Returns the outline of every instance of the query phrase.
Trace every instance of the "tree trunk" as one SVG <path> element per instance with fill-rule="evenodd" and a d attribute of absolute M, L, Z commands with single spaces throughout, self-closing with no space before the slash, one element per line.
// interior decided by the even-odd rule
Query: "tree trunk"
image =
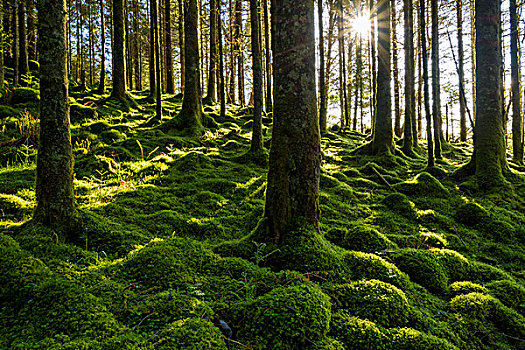
<path fill-rule="evenodd" d="M 271 112 L 273 108 L 272 91 L 272 81 L 271 58 L 270 33 L 269 22 L 268 0 L 263 0 L 262 4 L 263 8 L 263 18 L 264 24 L 263 28 L 264 32 L 265 52 L 265 60 L 266 82 L 266 95 L 265 105 L 267 113 Z M 322 30 L 320 33 L 322 39 Z M 322 0 L 320 0 L 322 4 Z"/>
<path fill-rule="evenodd" d="M 185 73 L 184 96 L 181 111 L 179 115 L 181 126 L 187 129 L 191 134 L 197 134 L 201 132 L 202 126 L 202 107 L 201 94 L 200 71 L 199 42 L 199 36 L 198 32 L 199 24 L 199 12 L 197 0 L 184 0 L 184 25 Z"/>
<path fill-rule="evenodd" d="M 432 23 L 432 90 L 433 94 L 432 99 L 433 105 L 432 109 L 434 128 L 434 138 L 435 146 L 434 150 L 436 159 L 442 159 L 441 151 L 442 131 L 441 102 L 441 96 L 439 54 L 439 20 L 438 1 L 431 1 Z"/>
<path fill-rule="evenodd" d="M 324 46 L 323 23 L 323 0 L 317 0 L 318 6 L 318 12 L 319 50 L 320 61 L 319 80 L 320 102 L 319 115 L 320 127 L 320 131 L 322 134 L 326 132 L 327 126 L 327 100 L 326 93 L 327 95 L 325 76 L 325 57 Z M 266 2 L 268 1 L 264 0 Z"/>
<path fill-rule="evenodd" d="M 230 50 L 229 73 L 228 98 L 228 103 L 232 104 L 235 103 L 235 79 L 236 57 L 236 45 L 234 41 L 234 37 L 235 27 L 234 22 L 235 24 L 234 17 L 235 19 L 234 12 L 234 5 L 232 0 L 229 0 L 229 31 L 228 40 L 230 44 Z"/>
<path fill-rule="evenodd" d="M 374 136 L 372 146 L 372 152 L 375 154 L 384 154 L 393 152 L 392 110 L 391 96 L 391 54 L 390 50 L 391 44 L 390 9 L 390 0 L 379 0 L 377 7 L 378 37 L 378 54 L 377 77 L 377 93 L 376 122 L 374 125 Z"/>
<path fill-rule="evenodd" d="M 4 91 L 4 81 L 5 77 L 4 64 L 4 56 L 5 52 L 4 45 L 4 36 L 0 34 L 0 97 L 3 97 Z M 0 33 L 5 33 L 4 28 L 3 18 L 4 16 L 4 2 L 0 0 Z"/>
<path fill-rule="evenodd" d="M 283 0 L 272 2 L 272 26 L 274 69 L 274 127 L 272 144 L 270 154 L 268 180 L 264 215 L 268 226 L 266 240 L 279 244 L 285 239 L 291 230 L 312 225 L 315 229 L 319 231 L 319 182 L 321 157 L 319 123 L 317 113 L 316 83 L 314 17 L 314 4 L 312 0 Z"/>
<path fill-rule="evenodd" d="M 404 0 L 404 31 L 405 65 L 405 116 L 403 145 L 402 149 L 405 154 L 410 155 L 413 153 L 414 138 L 417 138 L 417 134 L 414 133 L 413 127 L 413 123 L 415 120 L 415 76 L 414 61 L 413 14 L 413 4 L 412 0 Z"/>
<path fill-rule="evenodd" d="M 135 86 L 138 91 L 142 90 L 141 71 L 141 54 L 139 46 L 140 36 L 140 25 L 139 27 L 140 12 L 138 0 L 133 0 L 132 7 L 133 5 L 133 36 L 131 44 L 132 46 L 132 50 L 135 56 L 133 61 L 134 65 L 134 76 Z"/>
<path fill-rule="evenodd" d="M 420 44 L 418 44 L 417 47 L 418 73 L 418 83 L 417 106 L 417 123 L 414 123 L 413 128 L 414 142 L 413 146 L 418 148 L 418 141 L 420 137 L 421 139 L 423 134 L 422 125 L 423 115 L 422 100 L 424 92 L 423 91 L 423 82 L 422 59 L 422 49 Z M 417 32 L 417 43 L 420 43 L 421 43 L 421 32 L 419 29 Z M 415 11 L 418 15 L 417 20 L 418 24 L 421 23 L 420 15 L 420 11 Z"/>
<path fill-rule="evenodd" d="M 250 14 L 251 36 L 253 67 L 253 84 L 254 106 L 252 131 L 251 150 L 253 152 L 257 152 L 263 148 L 262 121 L 263 97 L 263 93 L 262 86 L 263 82 L 262 71 L 262 58 L 260 38 L 260 33 L 259 4 L 259 0 L 250 0 Z"/>
<path fill-rule="evenodd" d="M 345 45 L 343 23 L 343 7 L 342 0 L 338 0 L 338 28 L 339 50 L 339 66 L 340 82 L 341 123 L 341 129 L 348 126 L 348 106 L 347 101 L 346 78 L 346 72 Z"/>
<path fill-rule="evenodd" d="M 377 95 L 377 77 L 376 54 L 376 45 L 377 33 L 375 27 L 376 9 L 374 5 L 374 0 L 370 0 L 369 7 L 371 21 L 370 40 L 370 55 L 371 63 L 370 67 L 371 71 L 371 93 L 370 98 L 371 122 L 372 130 L 375 130 L 376 113 Z"/>
<path fill-rule="evenodd" d="M 166 49 L 166 92 L 169 94 L 175 94 L 175 88 L 173 76 L 173 59 L 172 55 L 173 51 L 172 46 L 172 39 L 171 16 L 171 0 L 166 0 L 165 11 L 165 20 L 166 28 L 165 26 L 166 34 L 165 32 L 166 41 L 165 45 Z"/>
<path fill-rule="evenodd" d="M 185 67 L 184 50 L 185 52 L 184 45 L 184 19 L 183 0 L 178 0 L 179 10 L 179 43 L 180 65 L 180 71 L 181 87 L 181 91 L 184 91 L 185 81 Z"/>
<path fill-rule="evenodd" d="M 477 60 L 476 43 L 476 38 L 475 15 L 475 0 L 470 0 L 470 8 L 471 30 L 471 51 L 472 73 L 472 91 L 473 117 L 475 122 L 477 113 L 476 94 L 476 64 Z"/>
<path fill-rule="evenodd" d="M 13 58 L 14 72 L 13 79 L 13 83 L 16 87 L 19 83 L 20 68 L 19 67 L 19 44 L 18 13 L 17 15 L 18 1 L 20 0 L 13 0 L 12 16 L 13 24 L 12 22 L 13 42 L 12 46 Z"/>
<path fill-rule="evenodd" d="M 158 0 L 152 0 L 151 5 L 151 17 L 153 26 L 154 38 L 153 37 L 154 42 L 155 72 L 156 94 L 155 100 L 156 102 L 156 118 L 159 122 L 162 118 L 162 108 L 161 104 L 162 98 L 162 89 L 161 68 L 160 57 L 161 59 L 160 50 L 160 36 L 158 4 Z"/>
<path fill-rule="evenodd" d="M 523 147 L 523 116 L 521 112 L 521 102 L 520 79 L 520 68 L 518 50 L 518 17 L 516 0 L 510 0 L 511 39 L 511 74 L 512 78 L 511 83 L 513 112 L 512 127 L 513 155 L 513 160 L 520 164 L 523 163 L 523 158 L 524 154 Z"/>
<path fill-rule="evenodd" d="M 355 93 L 354 114 L 352 130 L 357 131 L 357 115 L 359 100 L 358 101 L 359 95 L 359 90 L 362 84 L 362 76 L 361 78 L 362 70 L 362 39 L 360 35 L 356 35 L 357 44 L 356 45 L 356 60 L 355 83 Z"/>
<path fill-rule="evenodd" d="M 460 97 L 459 101 L 460 107 L 460 141 L 466 142 L 467 138 L 466 110 L 465 98 L 464 93 L 464 61 L 463 38 L 463 0 L 456 0 L 457 12 L 458 36 L 458 69 L 459 83 Z"/>
<path fill-rule="evenodd" d="M 125 39 L 124 16 L 124 0 L 113 0 L 113 24 L 114 36 L 112 57 L 113 75 L 113 84 L 112 97 L 122 101 L 127 98 L 126 83 L 125 51 Z"/>
<path fill-rule="evenodd" d="M 18 15 L 19 47 L 19 77 L 21 77 L 29 72 L 28 57 L 27 40 L 25 14 L 25 0 L 19 0 L 18 5 Z"/>
<path fill-rule="evenodd" d="M 37 61 L 36 38 L 35 14 L 35 4 L 34 0 L 27 0 L 27 31 L 28 53 L 28 60 Z"/>
<path fill-rule="evenodd" d="M 394 126 L 395 133 L 397 137 L 401 137 L 402 133 L 401 122 L 400 97 L 400 89 L 399 74 L 398 63 L 397 32 L 397 21 L 396 0 L 391 0 L 392 36 L 392 66 L 393 70 L 394 90 Z"/>
<path fill-rule="evenodd" d="M 38 49 L 40 61 L 41 82 L 40 91 L 41 100 L 40 111 L 40 131 L 38 148 L 36 184 L 36 192 L 37 204 L 35 212 L 35 220 L 40 223 L 56 230 L 59 241 L 77 241 L 79 230 L 73 230 L 76 213 L 73 178 L 73 160 L 70 131 L 69 107 L 68 94 L 66 32 L 66 9 L 64 0 L 41 0 L 36 3 L 39 17 L 38 26 L 39 37 L 38 44 Z"/>
<path fill-rule="evenodd" d="M 224 63 L 223 40 L 223 34 L 221 14 L 220 8 L 220 3 L 219 1 L 218 16 L 218 30 L 219 52 L 219 76 L 218 74 L 219 82 L 219 89 L 220 111 L 220 117 L 224 120 L 226 113 L 226 107 L 225 84 Z"/>
<path fill-rule="evenodd" d="M 100 0 L 100 14 L 101 32 L 100 36 L 101 42 L 101 59 L 100 76 L 99 85 L 97 91 L 98 94 L 103 94 L 105 90 L 105 78 L 106 74 L 105 65 L 105 27 L 104 4 L 104 0 Z"/>
<path fill-rule="evenodd" d="M 235 47 L 237 61 L 238 75 L 238 86 L 239 102 L 241 106 L 245 106 L 244 81 L 244 59 L 242 50 L 243 48 L 242 41 L 242 18 L 243 6 L 241 0 L 236 0 L 235 13 L 235 24 L 234 41 L 236 44 L 236 49 Z"/>
<path fill-rule="evenodd" d="M 216 102 L 216 80 L 217 72 L 218 50 L 217 43 L 218 45 L 217 36 L 217 13 L 218 7 L 217 3 L 221 0 L 210 0 L 210 19 L 209 42 L 209 51 L 210 55 L 207 88 L 207 92 L 206 103 L 212 103 L 212 104 Z"/>
<path fill-rule="evenodd" d="M 423 75 L 424 95 L 424 102 L 427 125 L 426 127 L 427 135 L 427 144 L 428 156 L 427 167 L 430 168 L 435 166 L 434 149 L 434 145 L 432 131 L 432 117 L 430 111 L 430 105 L 428 68 L 427 38 L 426 34 L 426 29 L 425 0 L 420 0 L 420 14 L 419 19 L 420 23 L 422 64 Z"/>
<path fill-rule="evenodd" d="M 154 0 L 149 0 L 149 20 L 150 24 L 149 37 L 149 91 L 150 89 L 149 95 L 149 99 L 156 100 L 157 93 L 156 74 L 156 69 L 155 46 L 155 37 L 153 21 L 153 14 Z"/>

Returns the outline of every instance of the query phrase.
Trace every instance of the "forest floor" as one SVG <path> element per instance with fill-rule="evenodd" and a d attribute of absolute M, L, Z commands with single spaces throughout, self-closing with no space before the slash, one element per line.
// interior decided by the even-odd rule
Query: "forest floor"
<path fill-rule="evenodd" d="M 164 117 L 160 126 L 146 126 L 155 108 L 144 93 L 132 93 L 139 107 L 123 112 L 118 104 L 92 93 L 71 91 L 72 142 L 75 159 L 75 187 L 83 228 L 81 245 L 55 244 L 54 233 L 30 223 L 34 200 L 38 91 L 20 87 L 0 109 L 0 349 L 442 349 L 525 349 L 525 177 L 515 171 L 514 192 L 481 194 L 472 181 L 457 181 L 450 175 L 471 156 L 469 144 L 448 144 L 438 171 L 425 172 L 424 148 L 419 150 L 421 158 L 353 156 L 351 151 L 365 141 L 365 135 L 353 132 L 328 133 L 322 138 L 321 207 L 321 234 L 299 229 L 282 249 L 252 242 L 250 237 L 263 213 L 267 165 L 250 162 L 243 154 L 248 151 L 251 134 L 251 109 L 228 106 L 226 119 L 219 118 L 218 106 L 205 106 L 205 112 L 217 122 L 202 137 L 192 138 L 163 127 L 181 109 L 181 99 L 168 95 L 162 101 Z M 265 117 L 265 146 L 269 147 L 271 118 Z"/>

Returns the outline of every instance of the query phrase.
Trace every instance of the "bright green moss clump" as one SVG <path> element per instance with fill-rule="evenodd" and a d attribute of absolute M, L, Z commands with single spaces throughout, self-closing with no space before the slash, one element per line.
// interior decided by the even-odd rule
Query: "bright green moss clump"
<path fill-rule="evenodd" d="M 356 223 L 345 226 L 335 227 L 329 230 L 326 234 L 327 239 L 339 246 L 346 249 L 371 253 L 377 252 L 397 247 L 394 243 L 393 243 L 383 234 L 374 228 L 363 224 Z"/>
<path fill-rule="evenodd" d="M 398 350 L 437 350 L 435 349 L 444 350 L 457 350 L 457 348 L 446 340 L 430 335 L 424 333 L 414 329 L 408 328 L 390 330 L 391 342 L 391 349 Z"/>
<path fill-rule="evenodd" d="M 406 297 L 404 292 L 391 284 L 376 280 L 364 280 L 348 284 L 336 285 L 330 289 L 329 293 L 334 300 L 337 307 L 354 316 L 373 321 L 386 327 L 401 326 L 405 325 L 408 320 L 411 308 Z"/>
<path fill-rule="evenodd" d="M 330 331 L 330 334 L 342 342 L 346 349 L 375 349 L 379 350 L 384 349 L 389 349 L 389 338 L 374 322 L 356 317 L 353 317 L 340 312 L 333 315 Z"/>
<path fill-rule="evenodd" d="M 224 338 L 217 327 L 216 327 L 209 321 L 196 318 L 190 318 L 173 322 L 155 337 L 157 340 L 154 345 L 156 350 L 180 349 L 197 350 L 203 349 L 216 350 L 226 350 L 227 348 Z"/>
<path fill-rule="evenodd" d="M 394 193 L 386 196 L 383 201 L 383 204 L 390 210 L 404 216 L 408 218 L 415 218 L 416 216 L 414 203 L 409 200 L 405 194 L 399 193 Z"/>
<path fill-rule="evenodd" d="M 248 341 L 257 349 L 295 349 L 308 348 L 312 343 L 323 339 L 328 332 L 331 315 L 330 309 L 331 307 L 329 297 L 317 288 L 307 285 L 298 285 L 300 286 L 277 288 L 246 305 L 242 327 L 239 331 L 239 337 Z"/>
<path fill-rule="evenodd" d="M 451 195 L 449 191 L 441 182 L 427 172 L 423 172 L 419 174 L 412 180 L 400 183 L 393 186 L 396 190 L 408 195 L 424 196 L 441 198 L 445 198 Z"/>
<path fill-rule="evenodd" d="M 456 220 L 461 223 L 469 227 L 473 227 L 480 223 L 488 222 L 491 219 L 488 213 L 483 207 L 476 203 L 469 202 L 460 206 L 457 210 L 455 216 Z"/>

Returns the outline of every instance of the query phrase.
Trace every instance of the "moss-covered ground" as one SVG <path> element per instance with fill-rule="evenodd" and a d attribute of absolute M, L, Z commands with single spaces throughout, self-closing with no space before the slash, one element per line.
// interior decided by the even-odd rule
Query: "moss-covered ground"
<path fill-rule="evenodd" d="M 181 108 L 181 100 L 172 95 L 163 97 L 164 118 L 159 126 L 148 123 L 155 106 L 146 100 L 147 92 L 132 93 L 139 106 L 125 112 L 105 95 L 71 91 L 72 140 L 75 157 L 76 194 L 82 220 L 81 245 L 55 244 L 55 234 L 30 222 L 35 203 L 35 124 L 38 113 L 38 92 L 27 88 L 15 92 L 7 105 L 0 106 L 0 349 L 423 349 L 525 349 L 525 175 L 516 171 L 513 180 L 514 193 L 479 193 L 471 181 L 450 176 L 468 158 L 471 150 L 467 144 L 449 144 L 438 169 L 425 170 L 424 150 L 420 150 L 421 158 L 353 156 L 351 150 L 364 142 L 364 135 L 350 132 L 324 134 L 321 182 L 321 234 L 299 229 L 281 249 L 250 241 L 249 236 L 262 216 L 266 176 L 265 157 L 246 158 L 251 134 L 250 110 L 228 105 L 226 119 L 219 118 L 218 106 L 205 106 L 205 113 L 217 122 L 200 137 L 190 137 L 166 127 Z M 269 146 L 271 118 L 265 118 L 265 144 Z M 231 340 L 227 329 L 217 327 L 225 322 L 231 329 Z"/>

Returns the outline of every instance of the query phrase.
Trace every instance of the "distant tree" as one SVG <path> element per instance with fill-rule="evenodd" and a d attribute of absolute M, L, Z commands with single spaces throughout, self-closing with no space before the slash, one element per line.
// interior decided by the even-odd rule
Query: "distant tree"
<path fill-rule="evenodd" d="M 185 76 L 184 93 L 182 107 L 179 117 L 180 126 L 187 129 L 190 133 L 197 134 L 201 132 L 202 126 L 202 108 L 200 80 L 199 36 L 198 34 L 199 22 L 198 0 L 184 0 L 184 22 Z"/>
<path fill-rule="evenodd" d="M 513 112 L 512 127 L 513 160 L 520 164 L 523 163 L 524 152 L 523 147 L 523 115 L 521 111 L 520 71 L 518 47 L 518 25 L 517 0 L 510 0 L 511 39 L 511 74 L 512 78 L 511 83 Z"/>
<path fill-rule="evenodd" d="M 319 229 L 319 182 L 321 157 L 319 124 L 317 112 L 314 19 L 314 0 L 281 0 L 272 3 L 272 27 L 274 70 L 274 115 L 273 136 L 270 154 L 267 191 L 264 216 L 268 227 L 266 240 L 279 244 L 290 231 L 299 227 L 309 225 Z"/>
<path fill-rule="evenodd" d="M 417 137 L 417 133 L 414 133 L 413 123 L 415 125 L 415 77 L 414 56 L 413 15 L 413 4 L 412 0 L 404 0 L 404 29 L 405 75 L 405 115 L 403 147 L 402 148 L 403 152 L 408 155 L 412 155 L 414 143 L 413 139 Z"/>
<path fill-rule="evenodd" d="M 466 142 L 467 138 L 466 110 L 465 98 L 464 93 L 464 60 L 463 37 L 463 0 L 456 0 L 457 13 L 458 41 L 458 64 L 459 88 L 461 96 L 459 100 L 460 106 L 460 141 Z"/>
<path fill-rule="evenodd" d="M 153 36 L 154 44 L 155 70 L 155 79 L 156 89 L 155 87 L 156 94 L 155 98 L 156 104 L 156 113 L 155 117 L 159 122 L 162 118 L 162 108 L 161 104 L 162 96 L 162 89 L 161 66 L 160 43 L 160 36 L 158 4 L 158 0 L 151 0 L 151 20 L 153 25 L 153 29 L 154 37 Z"/>
<path fill-rule="evenodd" d="M 223 34 L 221 14 L 220 7 L 220 0 L 217 6 L 219 6 L 218 19 L 218 30 L 219 52 L 219 75 L 218 73 L 219 81 L 219 89 L 220 111 L 220 115 L 221 119 L 224 119 L 226 114 L 226 107 L 225 84 L 224 60 L 223 41 Z"/>
<path fill-rule="evenodd" d="M 396 7 L 396 0 L 391 0 L 391 4 L 392 40 L 392 66 L 394 98 L 394 130 L 397 137 L 401 137 L 402 133 L 401 122 L 400 93 L 400 88 L 398 62 L 397 29 L 397 25 L 398 21 Z"/>
<path fill-rule="evenodd" d="M 14 67 L 13 83 L 16 87 L 19 83 L 20 70 L 19 63 L 19 30 L 17 10 L 18 6 L 18 0 L 13 0 L 12 13 L 11 12 L 12 20 L 12 31 L 13 35 L 12 46 L 11 50 L 12 50 L 13 65 Z"/>
<path fill-rule="evenodd" d="M 27 40 L 26 21 L 25 0 L 18 0 L 18 16 L 19 50 L 19 78 L 28 73 L 29 72 L 28 55 Z"/>
<path fill-rule="evenodd" d="M 4 56 L 5 52 L 4 45 L 4 36 L 0 34 L 0 97 L 3 96 L 5 74 L 4 67 Z M 3 8 L 4 2 L 0 0 L 0 33 L 4 33 L 3 16 L 4 18 L 4 6 Z"/>
<path fill-rule="evenodd" d="M 124 0 L 113 0 L 113 14 L 112 12 L 113 20 L 113 38 L 112 61 L 112 84 L 113 88 L 111 97 L 124 101 L 127 99 L 126 76 L 125 49 L 125 39 L 124 16 Z"/>
<path fill-rule="evenodd" d="M 165 14 L 164 18 L 165 26 L 165 48 L 166 56 L 165 54 L 166 68 L 166 92 L 169 94 L 175 94 L 175 86 L 173 76 L 173 72 L 172 39 L 171 16 L 171 0 L 166 0 L 165 5 Z"/>
<path fill-rule="evenodd" d="M 100 34 L 101 46 L 101 57 L 100 76 L 98 88 L 96 93 L 103 94 L 105 90 L 105 80 L 106 76 L 105 59 L 106 59 L 105 52 L 105 27 L 104 4 L 104 0 L 100 0 L 100 22 L 101 30 Z"/>
<path fill-rule="evenodd" d="M 70 131 L 67 69 L 66 30 L 66 15 L 65 0 L 38 0 L 37 5 L 39 18 L 38 25 L 39 38 L 38 43 L 38 48 L 40 63 L 40 94 L 41 98 L 40 111 L 40 133 L 39 137 L 36 178 L 36 192 L 37 204 L 35 212 L 35 220 L 40 223 L 56 230 L 60 241 L 74 241 L 78 239 L 78 232 L 73 230 L 76 214 L 73 179 L 73 160 Z"/>
<path fill-rule="evenodd" d="M 210 0 L 210 18 L 209 41 L 209 56 L 210 54 L 207 88 L 207 95 L 205 99 L 205 103 L 210 103 L 212 104 L 216 102 L 216 78 L 217 74 L 218 50 L 217 30 L 218 12 L 218 7 L 217 3 L 221 0 Z"/>
<path fill-rule="evenodd" d="M 272 91 L 272 84 L 271 61 L 271 52 L 270 35 L 268 5 L 268 0 L 263 0 L 262 4 L 263 8 L 263 21 L 264 25 L 263 28 L 264 32 L 265 52 L 265 60 L 266 82 L 266 94 L 265 105 L 267 113 L 271 112 L 273 108 Z"/>
<path fill-rule="evenodd" d="M 263 93 L 262 86 L 263 82 L 262 71 L 262 57 L 260 36 L 259 0 L 250 0 L 250 15 L 251 33 L 252 55 L 253 63 L 252 67 L 253 75 L 253 85 L 254 103 L 253 122 L 252 129 L 251 152 L 257 152 L 263 148 L 262 121 L 263 99 Z"/>
<path fill-rule="evenodd" d="M 427 137 L 427 148 L 428 154 L 427 167 L 431 168 L 435 166 L 435 162 L 434 145 L 432 131 L 432 116 L 430 112 L 430 104 L 429 102 L 430 98 L 429 94 L 428 59 L 427 48 L 426 27 L 425 4 L 425 0 L 420 0 L 420 6 L 419 23 L 421 35 L 420 36 L 421 44 L 422 66 L 423 76 L 424 98 L 424 104 L 427 126 L 426 125 Z"/>
<path fill-rule="evenodd" d="M 179 39 L 178 46 L 179 44 L 180 62 L 180 71 L 181 87 L 181 91 L 184 91 L 185 81 L 185 71 L 184 48 L 184 13 L 183 4 L 184 0 L 178 0 L 179 12 L 179 17 L 178 21 L 179 25 L 178 30 L 179 28 Z"/>
<path fill-rule="evenodd" d="M 319 114 L 320 128 L 321 133 L 326 132 L 327 126 L 327 86 L 325 78 L 325 60 L 323 26 L 323 0 L 317 0 L 318 8 L 318 12 L 319 49 L 319 54 L 320 58 L 319 63 L 320 64 L 319 71 L 319 80 L 320 102 Z M 267 72 L 269 66 L 267 62 Z M 268 86 L 270 81 L 268 80 Z M 268 91 L 272 91 L 269 88 Z"/>

